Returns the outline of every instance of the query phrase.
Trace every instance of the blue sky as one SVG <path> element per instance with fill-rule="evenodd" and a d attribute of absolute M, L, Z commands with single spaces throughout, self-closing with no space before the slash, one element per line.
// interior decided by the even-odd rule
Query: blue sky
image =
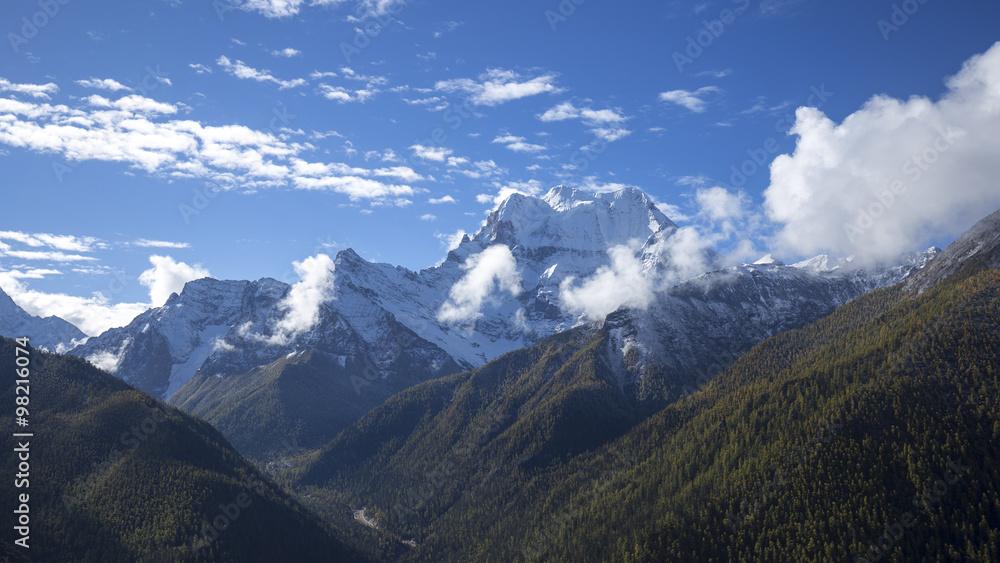
<path fill-rule="evenodd" d="M 850 254 L 860 251 L 827 236 L 846 222 L 833 216 L 824 232 L 798 197 L 820 204 L 843 186 L 858 201 L 843 205 L 847 221 L 891 180 L 875 168 L 887 160 L 895 168 L 924 145 L 900 153 L 893 140 L 942 130 L 981 110 L 956 138 L 975 139 L 997 108 L 961 106 L 980 82 L 976 100 L 993 100 L 994 57 L 968 72 L 971 81 L 945 81 L 1000 39 L 1000 3 L 982 0 L 954 4 L 938 0 L 821 2 L 806 0 L 616 3 L 593 0 L 479 2 L 364 0 L 153 0 L 100 4 L 69 0 L 11 3 L 0 17 L 6 40 L 0 51 L 0 161 L 6 210 L 0 232 L 0 285 L 34 314 L 60 314 L 93 330 L 137 311 L 186 278 L 207 273 L 219 278 L 297 280 L 291 262 L 352 247 L 365 258 L 420 269 L 440 261 L 453 234 L 476 229 L 498 196 L 514 191 L 542 193 L 558 183 L 599 191 L 634 185 L 652 195 L 677 222 L 698 225 L 709 244 L 742 258 L 773 250 L 787 260 L 822 252 Z M 989 148 L 949 138 L 938 145 L 954 169 L 971 170 L 969 194 L 944 194 L 946 165 L 914 179 L 923 203 L 894 204 L 897 215 L 864 232 L 868 246 L 885 252 L 947 242 L 998 204 Z M 837 175 L 861 162 L 864 172 L 834 181 L 807 149 L 820 145 L 843 157 Z M 852 131 L 832 132 L 816 114 L 799 114 L 802 130 L 789 136 L 799 106 L 814 105 L 835 125 L 854 115 Z M 795 152 L 798 140 L 804 145 L 773 180 L 768 167 L 777 155 Z M 888 117 L 895 111 L 924 128 L 913 134 Z M 898 104 L 869 104 L 877 94 Z M 858 146 L 873 147 L 862 155 L 849 155 Z M 926 203 L 939 195 L 952 203 Z"/>

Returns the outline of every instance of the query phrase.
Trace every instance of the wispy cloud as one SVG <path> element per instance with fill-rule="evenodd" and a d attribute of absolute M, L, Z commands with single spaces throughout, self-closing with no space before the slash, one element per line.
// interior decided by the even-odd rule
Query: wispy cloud
<path fill-rule="evenodd" d="M 702 98 L 707 94 L 719 92 L 719 88 L 712 86 L 707 86 L 694 91 L 680 90 L 674 90 L 661 93 L 659 96 L 660 101 L 672 103 L 679 105 L 695 113 L 701 113 L 705 111 L 707 102 Z"/>
<path fill-rule="evenodd" d="M 307 162 L 298 155 L 313 149 L 306 143 L 289 142 L 272 133 L 237 125 L 208 126 L 195 121 L 169 118 L 178 112 L 178 107 L 138 95 L 131 95 L 114 100 L 95 95 L 79 101 L 78 107 L 26 102 L 0 96 L 0 113 L 8 117 L 0 122 L 0 144 L 59 155 L 65 159 L 76 162 L 90 160 L 120 162 L 170 179 L 195 178 L 210 181 L 226 189 L 253 190 L 266 187 L 289 186 L 300 189 L 337 191 L 355 199 L 397 198 L 414 194 L 416 190 L 409 185 L 382 183 L 375 176 L 417 177 L 404 170 L 373 170 L 348 166 L 338 163 Z"/>
<path fill-rule="evenodd" d="M 528 143 L 524 137 L 509 135 L 511 134 L 504 134 L 493 139 L 492 143 L 497 144 L 501 144 L 510 150 L 517 152 L 526 152 L 531 153 L 543 151 L 546 147 L 542 145 Z"/>
<path fill-rule="evenodd" d="M 279 50 L 275 50 L 271 51 L 271 55 L 278 57 L 290 58 L 303 54 L 299 50 L 289 47 Z"/>
<path fill-rule="evenodd" d="M 77 80 L 75 83 L 84 87 L 112 91 L 120 91 L 124 90 L 131 91 L 132 89 L 112 79 L 108 78 L 104 79 L 90 78 L 91 79 Z"/>
<path fill-rule="evenodd" d="M 13 83 L 6 79 L 0 77 L 0 91 L 19 93 L 28 95 L 35 98 L 49 99 L 51 95 L 58 92 L 58 87 L 55 83 L 39 84 L 23 84 Z"/>
<path fill-rule="evenodd" d="M 269 82 L 278 85 L 280 89 L 286 89 L 298 87 L 307 84 L 305 80 L 300 78 L 289 80 L 283 80 L 275 78 L 268 70 L 258 70 L 248 66 L 239 59 L 232 63 L 227 57 L 223 55 L 216 60 L 216 64 L 224 69 L 228 73 L 238 78 L 253 80 L 259 82 Z"/>
<path fill-rule="evenodd" d="M 478 76 L 478 80 L 465 78 L 440 81 L 435 84 L 435 90 L 450 92 L 463 92 L 469 95 L 470 101 L 477 105 L 494 106 L 514 100 L 545 93 L 558 93 L 564 91 L 554 85 L 556 74 L 545 74 L 525 79 L 515 71 L 493 68 Z"/>

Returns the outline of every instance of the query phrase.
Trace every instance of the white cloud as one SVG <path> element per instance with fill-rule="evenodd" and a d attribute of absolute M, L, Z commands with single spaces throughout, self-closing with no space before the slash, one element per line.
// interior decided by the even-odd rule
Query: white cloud
<path fill-rule="evenodd" d="M 210 74 L 213 72 L 211 68 L 202 64 L 190 63 L 189 66 L 191 68 L 195 71 L 196 74 Z"/>
<path fill-rule="evenodd" d="M 0 240 L 12 240 L 33 247 L 47 247 L 58 250 L 77 252 L 88 252 L 103 246 L 99 239 L 92 237 L 80 237 L 69 235 L 57 235 L 46 233 L 28 233 L 16 231 L 0 231 Z"/>
<path fill-rule="evenodd" d="M 679 177 L 676 181 L 676 185 L 685 185 L 695 187 L 699 187 L 705 185 L 710 180 L 707 176 L 699 174 L 700 175 L 691 175 Z"/>
<path fill-rule="evenodd" d="M 272 334 L 267 340 L 270 344 L 285 345 L 297 335 L 309 331 L 319 322 L 321 306 L 326 302 L 334 298 L 335 264 L 327 254 L 319 254 L 301 261 L 292 263 L 301 280 L 294 284 L 279 306 L 284 312 L 284 316 L 276 323 Z"/>
<path fill-rule="evenodd" d="M 431 214 L 425 214 L 420 216 L 420 220 L 425 221 L 432 222 L 430 221 L 434 221 L 438 218 L 435 215 Z"/>
<path fill-rule="evenodd" d="M 659 95 L 660 101 L 672 103 L 679 105 L 695 113 L 703 113 L 706 109 L 706 102 L 702 97 L 706 94 L 719 92 L 719 88 L 712 86 L 707 86 L 694 91 L 680 90 L 676 90 L 664 92 Z"/>
<path fill-rule="evenodd" d="M 416 157 L 425 160 L 440 162 L 444 162 L 449 155 L 453 154 L 452 150 L 441 147 L 434 147 L 416 144 L 409 147 Z"/>
<path fill-rule="evenodd" d="M 1000 63 L 1000 41 L 983 54 L 972 57 L 956 75 L 947 80 L 947 92 L 936 102 L 919 96 L 903 100 L 877 95 L 838 125 L 815 108 L 798 108 L 792 133 L 798 137 L 794 154 L 777 156 L 771 165 L 771 182 L 765 193 L 765 207 L 769 217 L 781 225 L 775 241 L 781 249 L 803 255 L 825 252 L 871 259 L 890 258 L 903 251 L 917 250 L 941 238 L 957 236 L 983 216 L 1000 207 L 1000 193 L 996 180 L 1000 175 Z"/>
<path fill-rule="evenodd" d="M 566 310 L 582 316 L 589 320 L 601 320 L 622 306 L 644 308 L 652 301 L 654 293 L 653 281 L 644 274 L 642 261 L 636 257 L 631 249 L 623 245 L 619 245 L 607 250 L 612 264 L 599 267 L 593 275 L 575 287 L 575 278 L 569 277 L 560 284 L 560 300 Z"/>
<path fill-rule="evenodd" d="M 591 129 L 592 133 L 599 138 L 607 142 L 614 142 L 623 138 L 631 134 L 631 131 L 620 127 L 614 128 L 597 128 Z"/>
<path fill-rule="evenodd" d="M 0 143 L 41 153 L 55 154 L 70 162 L 93 160 L 122 163 L 171 179 L 201 179 L 228 189 L 254 190 L 288 185 L 301 189 L 325 189 L 349 195 L 353 199 L 413 195 L 414 189 L 408 186 L 381 183 L 368 177 L 390 175 L 416 178 L 403 168 L 368 170 L 335 163 L 314 163 L 321 173 L 300 172 L 298 154 L 316 149 L 309 143 L 291 143 L 272 133 L 237 125 L 206 126 L 196 121 L 165 119 L 178 111 L 178 107 L 141 96 L 131 95 L 115 100 L 93 95 L 84 99 L 79 107 L 26 102 L 0 96 Z"/>
<path fill-rule="evenodd" d="M 599 125 L 613 123 L 622 123 L 630 119 L 622 114 L 619 109 L 609 109 L 595 110 L 589 107 L 581 108 L 576 107 L 572 102 L 563 102 L 541 114 L 535 117 L 544 122 L 552 122 L 573 119 L 579 119 L 590 125 Z"/>
<path fill-rule="evenodd" d="M 279 86 L 279 90 L 294 88 L 306 84 L 305 80 L 300 78 L 289 80 L 281 80 L 276 78 L 267 70 L 258 70 L 248 66 L 240 60 L 236 60 L 234 64 L 227 57 L 223 55 L 216 60 L 216 64 L 221 67 L 228 73 L 240 79 L 248 79 L 260 82 L 270 82 Z"/>
<path fill-rule="evenodd" d="M 95 257 L 76 254 L 69 254 L 58 251 L 35 251 L 13 250 L 2 250 L 0 255 L 25 260 L 37 260 L 59 262 L 92 261 L 96 261 Z"/>
<path fill-rule="evenodd" d="M 22 271 L 0 271 L 0 287 L 21 307 L 30 314 L 43 317 L 57 316 L 75 325 L 87 335 L 95 336 L 110 328 L 126 325 L 136 316 L 146 310 L 150 305 L 142 303 L 125 303 L 111 304 L 108 298 L 100 292 L 96 292 L 90 297 L 81 297 L 58 293 L 47 293 L 31 289 L 20 280 L 25 279 L 37 279 L 43 275 L 50 275 L 55 271 L 37 270 Z"/>
<path fill-rule="evenodd" d="M 517 270 L 516 260 L 508 247 L 501 245 L 494 245 L 477 254 L 470 256 L 462 266 L 466 273 L 450 290 L 449 299 L 442 306 L 438 313 L 438 320 L 445 323 L 466 323 L 474 321 L 482 316 L 481 310 L 483 306 L 496 290 L 515 296 L 521 292 L 521 280 Z"/>
<path fill-rule="evenodd" d="M 744 215 L 744 204 L 747 197 L 743 194 L 734 194 L 721 187 L 713 187 L 705 189 L 698 189 L 696 193 L 696 201 L 709 218 L 716 221 L 736 219 Z"/>
<path fill-rule="evenodd" d="M 476 198 L 479 203 L 498 205 L 505 200 L 511 195 L 515 193 L 531 196 L 536 196 L 541 194 L 543 190 L 541 182 L 533 179 L 523 182 L 512 182 L 504 184 L 497 182 L 492 183 L 497 189 L 497 194 L 479 194 Z"/>
<path fill-rule="evenodd" d="M 155 114 L 162 114 L 169 115 L 177 112 L 177 107 L 170 104 L 163 103 L 138 95 L 130 95 L 112 101 L 102 96 L 96 95 L 91 95 L 84 100 L 92 106 L 117 110 L 124 112 L 133 113 L 154 115 Z"/>
<path fill-rule="evenodd" d="M 364 102 L 374 97 L 378 92 L 378 90 L 368 88 L 364 89 L 352 90 L 339 86 L 331 86 L 322 82 L 318 87 L 321 95 L 327 99 L 342 103 L 357 102 Z"/>
<path fill-rule="evenodd" d="M 407 182 L 410 182 L 424 180 L 423 176 L 415 172 L 412 168 L 405 166 L 394 166 L 396 167 L 382 168 L 372 170 L 372 174 L 375 176 L 382 176 L 395 177 Z"/>
<path fill-rule="evenodd" d="M 138 279 L 140 283 L 149 289 L 150 301 L 151 306 L 156 307 L 162 306 L 172 293 L 180 293 L 187 282 L 211 276 L 209 271 L 199 265 L 191 266 L 183 262 L 177 262 L 169 256 L 150 255 L 149 260 L 153 267 L 142 272 Z"/>
<path fill-rule="evenodd" d="M 235 0 L 232 4 L 247 11 L 257 12 L 269 18 L 281 18 L 293 16 L 298 14 L 303 6 L 308 3 L 304 0 L 245 0 L 241 3 Z M 343 3 L 347 0 L 313 0 L 307 5 L 312 6 L 328 6 L 333 7 Z M 361 0 L 361 5 L 370 4 L 373 0 Z M 387 0 L 377 0 L 384 3 Z"/>
<path fill-rule="evenodd" d="M 461 243 L 468 234 L 465 230 L 460 229 L 453 233 L 449 234 L 445 233 L 435 233 L 435 237 L 439 239 L 444 246 L 446 247 L 448 252 L 458 248 Z"/>
<path fill-rule="evenodd" d="M 723 78 L 732 74 L 732 69 L 724 69 L 722 70 L 708 70 L 699 72 L 694 76 L 698 77 L 702 77 L 706 76 L 714 78 L 719 79 Z"/>
<path fill-rule="evenodd" d="M 119 91 L 124 90 L 131 91 L 132 89 L 112 79 L 105 79 L 89 78 L 91 79 L 77 80 L 77 84 L 88 88 L 92 88 L 111 91 Z"/>
<path fill-rule="evenodd" d="M 26 94 L 34 98 L 49 99 L 51 94 L 58 92 L 58 86 L 53 83 L 49 83 L 41 85 L 33 84 L 20 84 L 12 83 L 6 79 L 0 77 L 0 91 L 4 91 L 18 93 Z"/>
<path fill-rule="evenodd" d="M 281 57 L 289 58 L 297 56 L 303 54 L 299 50 L 289 47 L 284 48 L 286 49 L 279 50 L 275 50 L 271 51 L 272 56 Z"/>
<path fill-rule="evenodd" d="M 183 249 L 190 247 L 189 243 L 183 243 L 175 242 L 144 239 L 141 239 L 131 243 L 135 246 L 151 248 L 160 248 Z"/>
<path fill-rule="evenodd" d="M 471 102 L 477 105 L 494 106 L 514 100 L 544 93 L 558 93 L 564 91 L 553 84 L 556 78 L 555 74 L 546 74 L 523 80 L 520 74 L 513 71 L 494 68 L 488 70 L 478 77 L 478 81 L 466 78 L 440 81 L 435 84 L 435 90 L 451 92 L 463 92 L 469 94 Z"/>
<path fill-rule="evenodd" d="M 440 198 L 432 198 L 428 200 L 428 203 L 432 204 L 457 203 L 454 197 L 450 195 L 446 195 Z"/>
<path fill-rule="evenodd" d="M 497 137 L 491 142 L 495 144 L 503 144 L 507 148 L 515 152 L 528 152 L 530 153 L 543 151 L 546 147 L 536 144 L 528 143 L 524 137 L 522 137 L 506 134 Z"/>

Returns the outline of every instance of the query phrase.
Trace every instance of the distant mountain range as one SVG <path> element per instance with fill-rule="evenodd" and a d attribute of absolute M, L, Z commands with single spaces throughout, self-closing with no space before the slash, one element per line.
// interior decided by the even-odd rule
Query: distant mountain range
<path fill-rule="evenodd" d="M 768 256 L 754 264 L 724 268 L 725 260 L 712 250 L 684 245 L 685 233 L 662 213 L 648 196 L 634 188 L 598 195 L 560 186 L 537 198 L 513 193 L 498 205 L 475 236 L 466 236 L 441 264 L 418 272 L 364 260 L 349 248 L 335 258 L 332 285 L 308 330 L 280 335 L 293 286 L 269 278 L 253 281 L 196 280 L 161 306 L 141 314 L 125 327 L 112 329 L 70 351 L 139 388 L 213 422 L 243 452 L 262 456 L 290 437 L 316 448 L 371 408 L 411 385 L 482 365 L 500 355 L 593 320 L 610 332 L 607 353 L 620 387 L 651 408 L 664 405 L 728 366 L 738 355 L 769 336 L 813 322 L 861 294 L 906 279 L 938 251 L 899 257 L 896 263 L 863 268 L 823 255 L 790 267 Z M 620 287 L 600 288 L 569 301 L 565 296 L 594 277 L 618 275 L 621 269 L 631 270 L 631 282 L 643 285 L 644 304 L 595 317 L 591 303 L 612 296 Z"/>
<path fill-rule="evenodd" d="M 0 335 L 6 336 L 10 338 L 31 337 L 33 344 L 37 347 L 59 352 L 66 352 L 86 340 L 87 336 L 74 325 L 58 317 L 52 316 L 43 318 L 31 315 L 15 303 L 4 291 L 0 288 Z"/>

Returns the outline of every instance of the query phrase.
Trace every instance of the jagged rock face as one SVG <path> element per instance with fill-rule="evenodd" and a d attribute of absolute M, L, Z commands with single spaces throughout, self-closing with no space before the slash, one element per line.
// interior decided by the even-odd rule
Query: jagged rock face
<path fill-rule="evenodd" d="M 4 291 L 0 290 L 0 335 L 12 338 L 28 337 L 31 345 L 60 353 L 76 346 L 80 342 L 87 338 L 85 334 L 69 322 L 54 316 L 43 318 L 31 315 L 15 303 Z"/>

